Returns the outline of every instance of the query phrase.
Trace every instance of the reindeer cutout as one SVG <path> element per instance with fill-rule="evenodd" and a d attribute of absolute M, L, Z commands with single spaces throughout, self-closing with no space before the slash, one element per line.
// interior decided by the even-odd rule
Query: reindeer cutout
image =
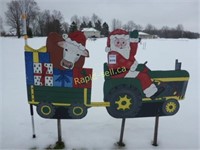
<path fill-rule="evenodd" d="M 49 34 L 48 38 L 47 39 L 47 49 L 50 54 L 50 58 L 52 63 L 53 63 L 54 68 L 61 69 L 59 70 L 78 68 L 82 68 L 84 64 L 85 60 L 85 57 L 89 57 L 89 51 L 85 48 L 86 38 L 83 32 L 77 31 L 75 32 L 68 34 L 70 35 L 64 34 L 62 36 L 54 32 Z"/>
<path fill-rule="evenodd" d="M 73 69 L 75 62 L 77 62 L 79 60 L 80 56 L 89 57 L 89 53 L 86 49 L 82 44 L 72 40 L 73 39 L 69 38 L 67 34 L 64 34 L 63 37 L 66 40 L 64 41 L 58 42 L 58 47 L 59 45 L 62 49 L 63 47 L 63 58 L 60 63 L 61 66 L 67 69 Z M 80 31 L 79 33 L 81 33 Z M 80 36 L 82 36 L 81 34 Z"/>

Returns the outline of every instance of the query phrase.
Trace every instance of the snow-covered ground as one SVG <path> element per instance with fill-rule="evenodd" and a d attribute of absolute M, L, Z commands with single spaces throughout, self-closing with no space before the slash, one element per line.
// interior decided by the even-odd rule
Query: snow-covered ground
<path fill-rule="evenodd" d="M 185 100 L 180 102 L 180 110 L 176 115 L 169 117 L 164 117 L 160 118 L 160 123 L 158 137 L 158 147 L 153 147 L 151 144 L 153 137 L 154 122 L 156 118 L 149 118 L 127 119 L 124 138 L 126 145 L 125 149 L 129 150 L 138 149 L 157 149 L 183 149 L 187 150 L 200 149 L 200 130 L 199 126 L 200 108 L 200 83 L 199 79 L 200 71 L 200 40 L 176 39 L 156 39 L 152 40 L 143 40 L 139 47 L 136 58 L 141 63 L 148 61 L 148 67 L 154 70 L 165 70 L 174 69 L 175 58 L 182 62 L 182 69 L 187 70 L 190 74 L 190 78 Z M 23 39 L 11 38 L 0 38 L 0 68 L 1 72 L 0 77 L 0 143 L 0 149 L 42 149 L 47 147 L 57 141 L 57 124 L 56 120 L 50 120 L 41 118 L 35 113 L 36 139 L 32 139 L 32 133 L 31 120 L 27 101 L 25 77 L 24 56 L 24 43 Z M 90 108 L 86 117 L 80 120 L 62 120 L 62 137 L 67 149 L 102 149 L 107 150 L 118 148 L 114 145 L 119 139 L 121 120 L 112 118 L 107 112 L 105 108 Z M 105 45 L 106 47 L 106 39 L 102 38 L 95 41 L 87 40 L 87 48 L 90 52 L 90 58 L 87 59 L 84 67 L 90 67 L 94 69 L 93 73 L 97 75 L 97 79 L 93 81 L 92 101 L 103 101 L 103 78 L 101 74 L 103 70 L 103 64 L 106 60 Z M 29 45 L 34 48 L 38 48 L 46 44 L 46 38 L 33 38 L 28 41 Z"/>

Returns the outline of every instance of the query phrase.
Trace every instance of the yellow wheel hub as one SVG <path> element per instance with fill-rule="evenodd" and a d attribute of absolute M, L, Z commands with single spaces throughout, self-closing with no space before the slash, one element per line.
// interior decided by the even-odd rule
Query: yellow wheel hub
<path fill-rule="evenodd" d="M 131 102 L 131 98 L 129 99 L 126 94 L 124 97 L 120 97 L 119 95 L 119 100 L 114 103 L 118 104 L 117 110 L 121 110 L 119 109 L 123 110 L 130 109 Z"/>
<path fill-rule="evenodd" d="M 175 111 L 177 107 L 175 103 L 174 102 L 170 102 L 166 104 L 166 111 L 170 113 L 174 112 Z"/>

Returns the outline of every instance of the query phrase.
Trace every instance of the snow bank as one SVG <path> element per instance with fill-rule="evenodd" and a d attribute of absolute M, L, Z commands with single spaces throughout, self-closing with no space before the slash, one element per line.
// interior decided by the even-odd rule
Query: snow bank
<path fill-rule="evenodd" d="M 188 70 L 190 74 L 190 78 L 185 100 L 180 102 L 180 111 L 174 116 L 160 118 L 160 122 L 158 138 L 159 147 L 154 147 L 150 145 L 153 138 L 154 118 L 149 118 L 127 119 L 124 138 L 127 150 L 138 149 L 199 149 L 199 112 L 199 97 L 200 99 L 199 90 L 199 65 L 200 61 L 199 46 L 200 40 L 194 40 L 180 39 L 176 40 L 170 39 L 155 39 L 153 40 L 143 40 L 139 47 L 136 58 L 141 63 L 148 61 L 148 66 L 153 70 L 169 70 L 174 69 L 175 59 L 179 59 L 182 63 L 182 69 Z M 24 43 L 23 39 L 9 38 L 0 38 L 1 44 L 0 54 L 1 58 L 0 65 L 1 74 L 0 79 L 1 86 L 0 88 L 2 100 L 0 106 L 0 143 L 0 149 L 42 149 L 48 147 L 48 145 L 53 144 L 57 141 L 57 133 L 56 120 L 51 120 L 40 118 L 35 111 L 36 139 L 32 139 L 31 120 L 29 112 L 29 106 L 27 102 L 25 77 L 24 56 Z M 110 117 L 105 108 L 90 108 L 86 117 L 80 120 L 62 120 L 62 135 L 67 149 L 116 149 L 114 143 L 118 141 L 120 129 L 121 120 Z M 105 45 L 106 47 L 106 39 L 102 38 L 95 41 L 87 41 L 87 48 L 90 52 L 90 58 L 86 59 L 85 67 L 94 68 L 93 72 L 98 77 L 93 81 L 92 90 L 92 101 L 103 101 L 103 64 L 106 60 Z M 46 44 L 46 38 L 33 38 L 28 41 L 29 45 L 34 48 L 39 48 Z"/>

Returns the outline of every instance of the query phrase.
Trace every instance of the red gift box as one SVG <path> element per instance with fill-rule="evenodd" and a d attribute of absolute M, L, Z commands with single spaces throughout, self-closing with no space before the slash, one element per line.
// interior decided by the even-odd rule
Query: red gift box
<path fill-rule="evenodd" d="M 76 88 L 91 88 L 92 84 L 92 69 L 88 68 L 74 68 L 73 71 L 73 87 Z"/>

